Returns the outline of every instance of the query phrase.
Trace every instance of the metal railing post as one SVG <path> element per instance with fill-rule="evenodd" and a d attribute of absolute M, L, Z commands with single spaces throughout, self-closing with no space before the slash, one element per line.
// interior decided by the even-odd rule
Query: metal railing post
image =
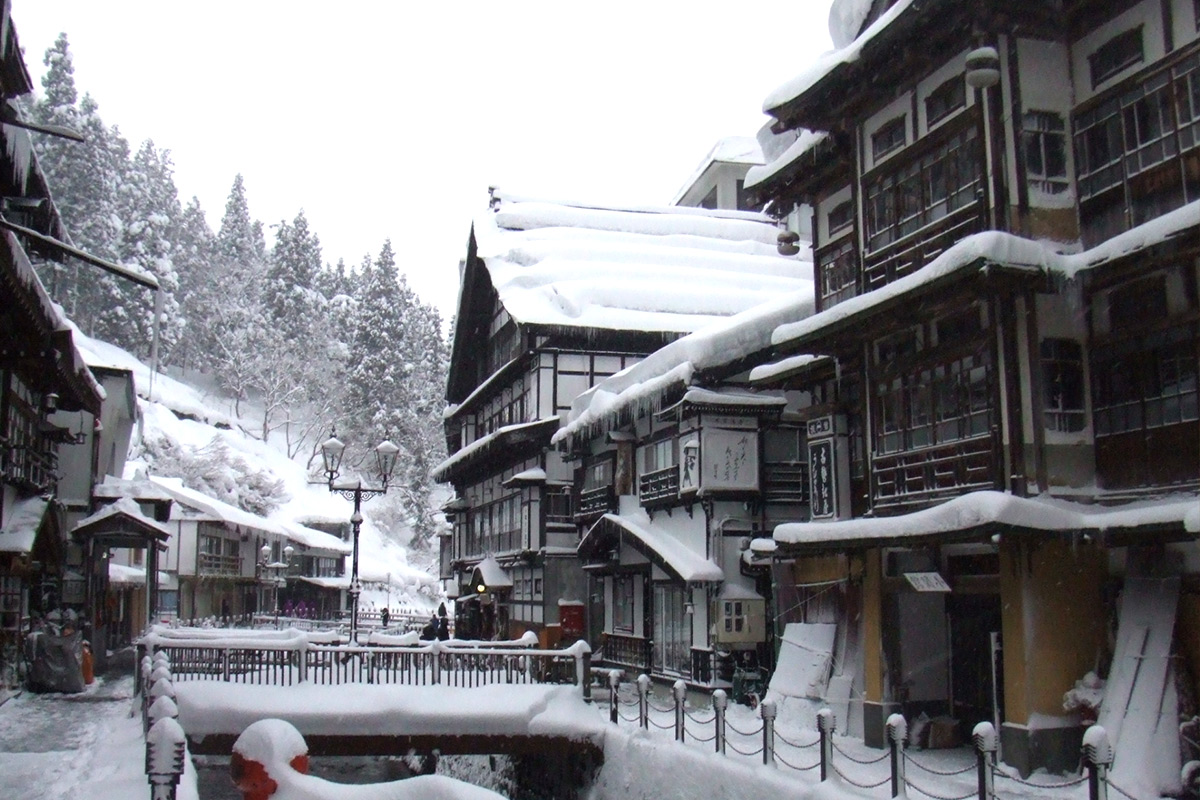
<path fill-rule="evenodd" d="M 227 682 L 230 680 L 230 653 L 228 648 L 224 648 L 222 651 L 222 679 Z"/>
<path fill-rule="evenodd" d="M 306 639 L 301 641 L 296 651 L 299 659 L 298 672 L 300 682 L 306 682 L 308 679 L 308 641 Z"/>
<path fill-rule="evenodd" d="M 440 641 L 434 641 L 430 646 L 430 655 L 432 662 L 432 683 L 437 684 L 441 683 L 441 657 L 442 649 Z"/>
<path fill-rule="evenodd" d="M 681 679 L 675 681 L 672 687 L 672 694 L 674 699 L 675 727 L 675 737 L 677 741 L 681 742 L 685 741 L 685 714 L 686 684 Z"/>
<path fill-rule="evenodd" d="M 639 696 L 639 724 L 642 729 L 648 729 L 648 697 L 651 681 L 650 677 L 643 673 L 637 679 L 637 689 Z"/>
<path fill-rule="evenodd" d="M 585 703 L 592 703 L 591 684 L 591 649 L 584 643 L 580 643 L 583 644 L 584 652 L 576 659 L 577 669 L 577 677 L 582 689 L 582 695 Z"/>
<path fill-rule="evenodd" d="M 994 774 L 992 770 L 997 751 L 997 737 L 995 729 L 992 723 L 985 721 L 977 724 L 973 730 L 972 739 L 976 749 L 977 761 L 977 776 L 979 800 L 991 800 L 994 793 Z"/>
<path fill-rule="evenodd" d="M 774 727 L 777 711 L 775 701 L 765 700 L 760 704 L 760 710 L 763 722 L 763 764 L 769 766 L 774 766 L 775 762 L 774 749 L 775 740 Z"/>
<path fill-rule="evenodd" d="M 1107 732 L 1102 726 L 1094 725 L 1085 730 L 1082 751 L 1088 774 L 1089 800 L 1107 800 L 1108 795 L 1107 772 L 1113 761 L 1114 753 Z"/>
<path fill-rule="evenodd" d="M 718 689 L 713 692 L 712 701 L 715 716 L 714 720 L 715 730 L 715 752 L 719 754 L 726 754 L 726 714 L 728 703 L 727 693 L 722 689 Z"/>
<path fill-rule="evenodd" d="M 618 724 L 618 693 L 621 674 L 619 670 L 609 670 L 608 676 L 610 708 L 610 722 L 614 724 Z"/>
<path fill-rule="evenodd" d="M 822 781 L 827 780 L 832 767 L 833 736 L 836 729 L 836 717 L 832 709 L 824 708 L 818 712 L 817 722 L 820 739 L 820 777 Z"/>
<path fill-rule="evenodd" d="M 889 743 L 891 758 L 891 775 L 892 797 L 899 797 L 905 791 L 904 758 L 904 747 L 907 736 L 907 723 L 903 716 L 897 713 L 889 716 L 886 723 L 886 737 Z"/>

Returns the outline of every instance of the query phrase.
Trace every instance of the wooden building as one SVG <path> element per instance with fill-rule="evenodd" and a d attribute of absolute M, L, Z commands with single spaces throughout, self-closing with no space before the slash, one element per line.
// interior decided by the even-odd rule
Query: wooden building
<path fill-rule="evenodd" d="M 578 395 L 678 337 L 777 295 L 798 292 L 811 284 L 808 262 L 779 256 L 775 249 L 779 226 L 758 213 L 673 207 L 619 208 L 550 203 L 510 196 L 493 190 L 489 209 L 475 219 L 464 262 L 447 393 L 446 433 L 450 457 L 433 471 L 437 480 L 453 484 L 457 496 L 445 507 L 454 527 L 442 544 L 442 576 L 456 601 L 456 636 L 514 638 L 526 630 L 538 631 L 549 644 L 565 635 L 579 637 L 603 618 L 602 599 L 593 592 L 576 558 L 579 515 L 589 513 L 577 501 L 574 470 L 549 443 Z"/>

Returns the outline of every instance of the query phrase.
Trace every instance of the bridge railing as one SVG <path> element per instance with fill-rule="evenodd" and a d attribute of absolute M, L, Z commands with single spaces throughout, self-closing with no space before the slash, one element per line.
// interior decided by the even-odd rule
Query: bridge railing
<path fill-rule="evenodd" d="M 372 683 L 418 686 L 438 684 L 469 688 L 494 684 L 572 684 L 580 686 L 585 698 L 590 700 L 590 648 L 581 641 L 564 650 L 535 650 L 537 639 L 533 634 L 508 642 L 449 640 L 420 641 L 414 633 L 397 636 L 373 635 L 365 644 L 343 643 L 336 633 L 289 631 L 238 631 L 201 629 L 155 628 L 140 641 L 147 654 L 162 652 L 170 658 L 175 681 L 210 680 L 259 685 L 288 686 L 303 682 L 325 685 Z"/>

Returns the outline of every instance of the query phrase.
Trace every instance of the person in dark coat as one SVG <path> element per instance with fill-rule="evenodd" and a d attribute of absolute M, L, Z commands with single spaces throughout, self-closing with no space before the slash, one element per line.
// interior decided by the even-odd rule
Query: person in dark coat
<path fill-rule="evenodd" d="M 384 607 L 381 611 L 381 619 L 382 627 L 387 629 L 389 622 L 390 612 L 388 607 Z"/>
<path fill-rule="evenodd" d="M 449 639 L 449 634 L 447 610 L 444 602 L 439 605 L 438 611 L 437 632 L 437 639 L 444 641 Z"/>
<path fill-rule="evenodd" d="M 421 634 L 421 640 L 428 641 L 437 638 L 437 633 L 438 625 L 436 615 L 423 627 Z"/>

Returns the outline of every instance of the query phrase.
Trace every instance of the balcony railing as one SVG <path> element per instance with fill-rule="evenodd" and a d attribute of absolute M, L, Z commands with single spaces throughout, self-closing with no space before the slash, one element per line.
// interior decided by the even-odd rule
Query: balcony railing
<path fill-rule="evenodd" d="M 234 555 L 226 555 L 207 553 L 200 553 L 198 557 L 197 570 L 198 574 L 204 576 L 222 576 L 237 577 L 241 576 L 241 569 L 242 561 L 240 556 Z"/>
<path fill-rule="evenodd" d="M 616 496 L 612 485 L 606 485 L 598 488 L 582 490 L 579 495 L 577 518 L 585 520 L 597 517 L 605 513 L 616 510 Z"/>
<path fill-rule="evenodd" d="M 993 435 L 989 434 L 941 445 L 872 457 L 875 507 L 920 505 L 973 490 L 996 488 L 998 482 L 995 465 L 996 442 Z"/>
<path fill-rule="evenodd" d="M 765 464 L 763 470 L 763 498 L 766 502 L 803 504 L 809 502 L 809 488 L 808 465 L 803 462 L 778 462 Z"/>
<path fill-rule="evenodd" d="M 603 663 L 611 665 L 617 665 L 641 672 L 648 672 L 651 668 L 651 641 L 643 637 L 604 632 L 602 636 L 602 649 Z"/>
<path fill-rule="evenodd" d="M 668 467 L 644 474 L 639 479 L 639 496 L 643 505 L 672 500 L 678 497 L 679 491 L 679 468 L 675 464 Z"/>
<path fill-rule="evenodd" d="M 961 208 L 888 245 L 867 254 L 863 260 L 864 291 L 869 291 L 890 283 L 923 267 L 955 243 L 969 235 L 979 232 L 984 228 L 983 203 L 975 202 Z"/>

